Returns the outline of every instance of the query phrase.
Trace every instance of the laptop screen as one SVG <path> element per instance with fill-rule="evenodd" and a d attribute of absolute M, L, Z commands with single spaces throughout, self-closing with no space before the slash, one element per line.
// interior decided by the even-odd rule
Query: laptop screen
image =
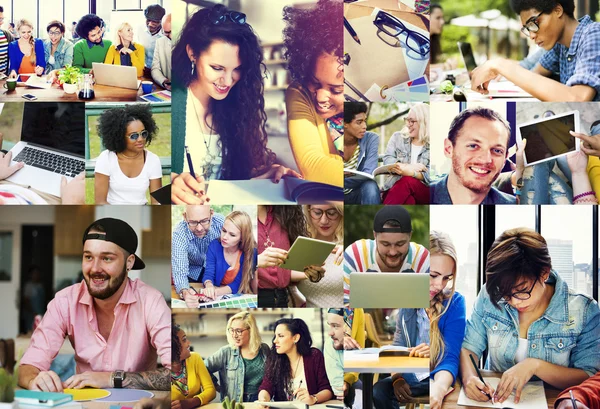
<path fill-rule="evenodd" d="M 49 148 L 69 153 L 83 158 L 85 154 L 85 103 L 81 102 L 25 102 L 24 107 L 21 137 L 21 141 L 33 143 Z"/>
<path fill-rule="evenodd" d="M 473 53 L 472 48 L 470 43 L 458 42 L 458 47 L 464 62 L 466 68 L 469 74 L 470 75 L 473 70 L 477 67 Z"/>

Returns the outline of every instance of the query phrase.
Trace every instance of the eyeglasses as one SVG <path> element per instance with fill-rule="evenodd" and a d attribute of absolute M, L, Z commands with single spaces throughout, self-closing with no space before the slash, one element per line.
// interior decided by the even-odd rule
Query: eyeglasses
<path fill-rule="evenodd" d="M 195 228 L 199 225 L 206 229 L 210 225 L 211 219 L 209 218 L 201 220 L 187 220 L 187 218 L 186 217 L 186 221 L 189 227 L 191 228 Z"/>
<path fill-rule="evenodd" d="M 62 34 L 61 31 L 48 31 L 48 35 L 54 37 L 58 36 Z"/>
<path fill-rule="evenodd" d="M 525 291 L 520 291 L 513 293 L 508 296 L 508 299 L 513 298 L 520 300 L 527 300 L 531 297 L 531 293 L 536 285 L 536 281 L 535 280 L 532 286 L 529 290 Z"/>
<path fill-rule="evenodd" d="M 410 118 L 405 118 L 405 122 L 407 126 L 412 126 L 419 121 L 416 120 L 410 119 L 408 119 Z"/>
<path fill-rule="evenodd" d="M 537 21 L 542 14 L 544 14 L 543 10 L 541 13 L 540 13 L 536 16 L 530 18 L 522 27 L 520 31 L 525 35 L 525 36 L 530 37 L 530 33 L 537 33 L 539 30 L 539 26 Z"/>
<path fill-rule="evenodd" d="M 328 209 L 324 211 L 320 209 L 316 209 L 312 208 L 309 212 L 311 218 L 315 220 L 320 220 L 324 213 L 328 220 L 337 220 L 341 215 L 338 211 L 337 209 L 331 208 L 333 209 Z"/>
<path fill-rule="evenodd" d="M 240 336 L 244 333 L 243 332 L 248 330 L 248 328 L 240 329 L 229 328 L 228 330 L 231 335 Z"/>
<path fill-rule="evenodd" d="M 237 24 L 242 25 L 246 24 L 246 15 L 240 12 L 228 10 L 225 6 L 221 5 L 215 5 L 211 11 L 209 17 L 211 21 L 214 25 L 218 25 L 224 23 L 228 17 L 233 22 Z"/>
<path fill-rule="evenodd" d="M 145 140 L 148 138 L 148 131 L 146 130 L 142 130 L 140 133 L 136 132 L 129 135 L 129 139 L 133 141 L 137 141 L 140 137 Z"/>
<path fill-rule="evenodd" d="M 401 34 L 405 33 L 406 37 L 404 44 L 411 50 L 422 56 L 424 56 L 428 54 L 430 50 L 430 42 L 428 38 L 417 32 L 409 29 L 398 19 L 392 15 L 383 11 L 379 11 L 374 20 L 373 23 L 379 30 L 386 34 L 399 40 Z M 387 43 L 383 38 L 382 40 Z"/>

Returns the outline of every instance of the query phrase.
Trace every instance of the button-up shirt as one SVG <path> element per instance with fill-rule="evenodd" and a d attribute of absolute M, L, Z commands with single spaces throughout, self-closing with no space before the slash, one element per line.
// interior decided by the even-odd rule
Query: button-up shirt
<path fill-rule="evenodd" d="M 448 175 L 430 184 L 430 195 L 432 204 L 453 204 L 451 197 L 450 197 L 447 185 Z M 504 193 L 493 187 L 492 186 L 484 199 L 480 204 L 516 204 L 516 197 Z"/>

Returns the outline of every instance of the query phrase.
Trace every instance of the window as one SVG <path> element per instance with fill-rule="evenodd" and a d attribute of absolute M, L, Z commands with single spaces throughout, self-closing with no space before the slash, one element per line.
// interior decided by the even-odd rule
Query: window
<path fill-rule="evenodd" d="M 37 0 L 21 0 L 19 1 L 13 1 L 13 18 L 15 25 L 15 29 L 17 26 L 17 22 L 21 19 L 26 19 L 30 21 L 33 26 L 33 34 L 35 37 L 39 37 L 38 32 L 40 33 L 44 30 L 38 31 L 38 17 Z M 5 13 L 5 19 L 11 17 Z"/>
<path fill-rule="evenodd" d="M 70 28 L 73 21 L 78 22 L 82 17 L 90 12 L 89 8 L 89 4 L 87 1 L 75 0 L 64 0 L 65 14 L 65 25 Z"/>
<path fill-rule="evenodd" d="M 12 273 L 13 265 L 12 267 L 13 237 L 13 233 L 10 231 L 0 231 L 0 281 L 11 281 Z"/>
<path fill-rule="evenodd" d="M 526 227 L 535 230 L 535 206 L 503 205 L 501 206 L 495 206 L 496 217 L 495 226 L 495 237 L 497 237 L 505 231 L 509 229 L 520 227 Z"/>
<path fill-rule="evenodd" d="M 40 1 L 39 16 L 39 25 L 38 29 L 39 34 L 38 37 L 44 39 L 48 38 L 46 27 L 53 20 L 57 20 L 61 22 L 65 25 L 66 30 L 68 30 L 67 23 L 62 21 L 63 19 L 63 0 L 45 0 L 42 4 Z"/>

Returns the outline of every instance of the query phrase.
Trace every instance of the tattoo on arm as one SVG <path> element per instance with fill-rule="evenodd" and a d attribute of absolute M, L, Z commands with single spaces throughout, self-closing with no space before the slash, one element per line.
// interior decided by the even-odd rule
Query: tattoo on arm
<path fill-rule="evenodd" d="M 131 389 L 156 390 L 162 390 L 166 391 L 170 390 L 171 385 L 170 380 L 170 370 L 165 367 L 153 371 L 135 372 L 127 372 L 123 381 L 123 387 Z"/>

